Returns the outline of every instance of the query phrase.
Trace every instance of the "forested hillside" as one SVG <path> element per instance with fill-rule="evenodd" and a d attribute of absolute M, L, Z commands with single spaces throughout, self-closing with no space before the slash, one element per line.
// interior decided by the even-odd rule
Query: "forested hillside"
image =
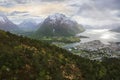
<path fill-rule="evenodd" d="M 120 59 L 110 59 L 104 58 L 102 62 L 95 61 L 91 61 L 87 59 L 82 58 L 67 51 L 61 48 L 55 47 L 57 46 L 52 45 L 42 42 L 35 40 L 30 39 L 25 37 L 19 36 L 14 35 L 8 32 L 0 31 L 0 80 L 119 80 L 120 78 Z"/>

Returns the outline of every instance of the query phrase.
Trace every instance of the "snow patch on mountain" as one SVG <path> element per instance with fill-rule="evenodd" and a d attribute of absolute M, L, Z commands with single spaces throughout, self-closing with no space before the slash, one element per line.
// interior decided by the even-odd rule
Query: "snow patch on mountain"
<path fill-rule="evenodd" d="M 9 22 L 8 18 L 4 15 L 0 14 L 0 23 L 5 23 Z"/>
<path fill-rule="evenodd" d="M 5 22 L 4 18 L 0 16 L 0 22 Z"/>
<path fill-rule="evenodd" d="M 16 25 L 5 16 L 6 15 L 0 14 L 0 29 L 3 30 L 12 32 L 18 30 L 18 26 Z"/>
<path fill-rule="evenodd" d="M 53 14 L 47 17 L 47 20 L 51 21 L 49 22 L 55 24 L 58 20 L 60 23 L 64 23 L 68 21 L 69 20 L 71 19 L 69 18 L 64 15 L 59 13 L 54 13 L 56 14 Z"/>

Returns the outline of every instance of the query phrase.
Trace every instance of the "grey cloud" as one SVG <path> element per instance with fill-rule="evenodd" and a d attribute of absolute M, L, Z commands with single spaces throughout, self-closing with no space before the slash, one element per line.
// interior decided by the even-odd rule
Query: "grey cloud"
<path fill-rule="evenodd" d="M 17 3 L 20 4 L 24 4 L 28 2 L 30 0 L 13 0 Z"/>
<path fill-rule="evenodd" d="M 116 16 L 119 14 L 113 15 L 111 12 L 115 10 L 120 11 L 120 7 L 119 3 L 120 5 L 120 0 L 85 0 L 84 2 L 81 0 L 78 1 L 80 2 L 75 2 L 74 4 L 74 2 L 70 4 L 71 7 L 75 7 L 74 8 L 76 11 L 75 15 L 78 15 L 86 17 L 94 17 L 92 16 L 96 17 L 94 16 L 99 17 L 101 16 L 103 19 L 102 15 L 103 16 L 105 17 L 106 15 L 106 17 L 111 16 L 111 17 Z"/>
<path fill-rule="evenodd" d="M 8 0 L 4 0 L 6 1 L 0 1 L 0 6 L 9 7 L 13 7 L 18 4 L 24 4 L 32 2 L 34 0 L 10 0 L 12 1 Z"/>
<path fill-rule="evenodd" d="M 80 13 L 84 11 L 92 10 L 93 9 L 90 5 L 84 4 L 80 6 L 78 12 L 80 12 Z"/>
<path fill-rule="evenodd" d="M 29 13 L 25 11 L 26 12 L 14 11 L 10 13 L 9 12 L 9 16 L 29 16 L 30 14 Z"/>
<path fill-rule="evenodd" d="M 42 1 L 49 2 L 53 1 L 51 2 L 56 1 L 58 2 L 65 1 L 67 0 L 40 0 Z"/>
<path fill-rule="evenodd" d="M 22 12 L 18 11 L 15 11 L 11 13 L 11 15 L 18 14 L 25 14 L 29 12 L 26 11 Z"/>
<path fill-rule="evenodd" d="M 110 9 L 120 9 L 120 0 L 94 0 L 96 5 L 97 6 L 101 8 Z"/>
<path fill-rule="evenodd" d="M 79 8 L 80 13 L 82 9 L 84 11 L 85 10 L 89 10 L 87 9 L 92 10 L 90 9 L 95 8 L 101 10 L 107 10 L 105 9 L 109 10 L 107 9 L 112 10 L 120 10 L 120 0 L 85 0 L 85 2 L 84 2 L 81 0 L 78 1 L 80 2 L 74 3 L 74 0 L 73 1 L 73 2 L 70 6 L 77 8 Z M 81 3 L 82 3 L 82 4 L 81 5 Z"/>
<path fill-rule="evenodd" d="M 10 8 L 8 7 L 13 7 L 18 4 L 25 4 L 27 2 L 24 0 L 14 0 L 12 1 L 6 0 L 4 1 L 0 1 L 0 6 L 6 7 Z"/>
<path fill-rule="evenodd" d="M 29 16 L 31 14 L 24 14 L 21 16 Z"/>
<path fill-rule="evenodd" d="M 19 4 L 24 4 L 32 2 L 37 2 L 35 3 L 40 2 L 54 2 L 55 1 L 60 2 L 65 1 L 67 0 L 15 0 L 13 1 Z"/>
<path fill-rule="evenodd" d="M 18 4 L 24 4 L 22 5 L 27 4 L 28 4 L 32 2 L 36 3 L 47 2 L 59 2 L 68 1 L 66 0 L 10 0 L 12 1 L 8 0 L 4 0 L 6 1 L 0 1 L 0 6 L 9 7 L 13 7 Z"/>
<path fill-rule="evenodd" d="M 0 2 L 0 6 L 11 7 L 13 7 L 19 4 L 23 4 L 21 5 L 25 6 L 23 5 L 28 4 L 32 2 L 37 3 L 49 3 L 53 2 L 51 3 L 57 2 L 59 5 L 59 2 L 63 2 L 63 4 L 67 4 L 68 5 L 67 7 L 71 9 L 73 9 L 73 11 L 72 15 L 75 16 L 79 16 L 85 18 L 94 19 L 99 18 L 97 19 L 101 18 L 102 19 L 107 18 L 107 19 L 115 16 L 116 17 L 120 17 L 120 14 L 119 13 L 115 13 L 114 15 L 114 11 L 112 14 L 112 10 L 113 11 L 115 10 L 120 11 L 120 0 L 13 0 L 9 1 L 11 0 L 6 0 L 6 2 L 5 3 L 1 3 L 1 0 Z M 25 12 L 19 12 L 19 10 L 17 11 L 13 11 L 15 12 L 10 13 L 10 16 L 25 16 L 22 18 L 26 17 L 31 16 L 29 13 Z"/>
<path fill-rule="evenodd" d="M 0 2 L 0 6 L 9 7 L 11 7 L 15 5 L 14 3 L 10 2 Z"/>

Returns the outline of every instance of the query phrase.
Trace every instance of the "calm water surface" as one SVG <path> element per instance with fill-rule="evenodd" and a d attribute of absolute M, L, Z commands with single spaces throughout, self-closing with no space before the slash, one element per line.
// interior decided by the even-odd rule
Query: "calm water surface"
<path fill-rule="evenodd" d="M 89 29 L 84 32 L 77 35 L 86 36 L 90 38 L 83 38 L 79 39 L 81 40 L 81 42 L 69 44 L 64 46 L 65 47 L 69 47 L 67 48 L 72 47 L 73 47 L 80 44 L 81 43 L 83 43 L 95 40 L 99 40 L 103 43 L 105 44 L 109 44 L 109 42 L 120 42 L 120 33 L 109 31 L 111 30 L 105 29 Z"/>
<path fill-rule="evenodd" d="M 98 29 L 100 30 L 93 29 L 95 30 L 91 29 L 89 29 L 84 32 L 77 35 L 87 36 L 90 38 L 83 38 L 81 39 L 81 43 L 82 43 L 94 40 L 99 40 L 104 43 L 107 44 L 109 42 L 120 42 L 120 33 L 109 31 L 111 30 L 105 29 Z"/>

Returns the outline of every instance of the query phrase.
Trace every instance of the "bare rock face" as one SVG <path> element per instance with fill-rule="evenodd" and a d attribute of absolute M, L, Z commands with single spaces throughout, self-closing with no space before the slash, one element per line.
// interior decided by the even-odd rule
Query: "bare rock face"
<path fill-rule="evenodd" d="M 46 18 L 41 25 L 38 31 L 37 30 L 37 34 L 39 34 L 45 36 L 74 36 L 74 35 L 83 31 L 84 31 L 83 27 L 80 25 L 75 21 L 74 21 L 62 14 L 57 13 L 52 15 L 51 15 Z"/>

